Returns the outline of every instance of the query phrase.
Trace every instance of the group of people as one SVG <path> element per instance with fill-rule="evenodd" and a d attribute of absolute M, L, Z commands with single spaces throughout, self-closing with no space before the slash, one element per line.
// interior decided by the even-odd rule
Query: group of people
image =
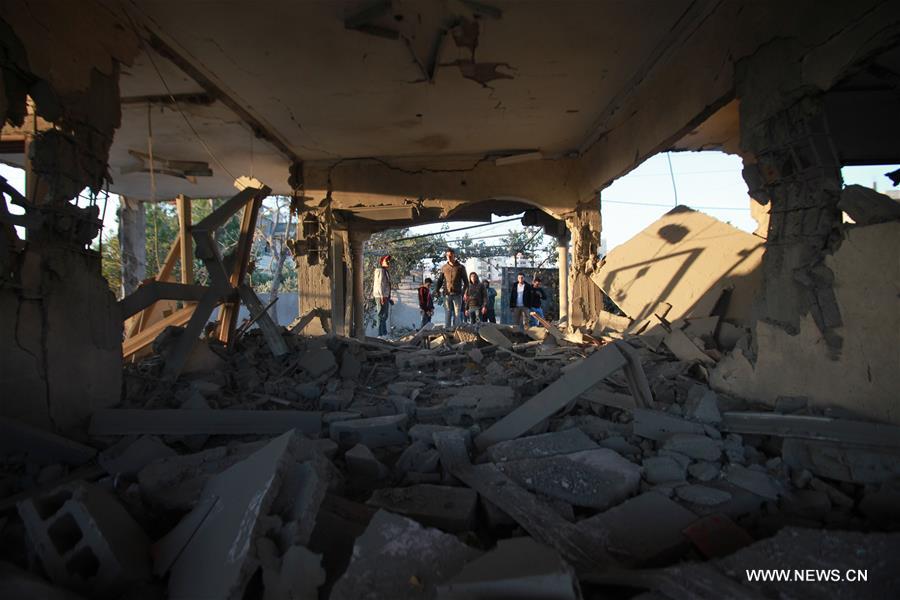
<path fill-rule="evenodd" d="M 449 248 L 445 251 L 446 263 L 442 265 L 432 292 L 432 279 L 427 277 L 418 289 L 418 299 L 422 327 L 431 322 L 434 311 L 434 300 L 439 297 L 444 297 L 445 319 L 445 329 L 466 322 L 472 323 L 485 322 L 496 323 L 495 304 L 497 292 L 488 279 L 481 280 L 476 272 L 467 273 L 465 267 L 456 257 L 454 250 Z M 542 302 L 548 298 L 539 277 L 535 277 L 531 283 L 525 281 L 525 274 L 520 272 L 509 290 L 509 306 L 512 311 L 514 324 L 523 329 L 529 322 L 534 323 L 529 313 L 533 312 L 543 317 Z M 378 310 L 378 333 L 381 337 L 387 334 L 389 307 L 394 302 L 391 298 L 390 255 L 381 256 L 374 274 L 373 294 Z"/>

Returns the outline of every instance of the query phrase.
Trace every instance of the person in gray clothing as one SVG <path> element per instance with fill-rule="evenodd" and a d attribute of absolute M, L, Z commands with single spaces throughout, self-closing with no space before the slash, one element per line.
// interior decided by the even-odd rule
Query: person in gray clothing
<path fill-rule="evenodd" d="M 445 304 L 445 328 L 449 329 L 452 325 L 459 325 L 462 314 L 462 297 L 468 288 L 468 281 L 465 267 L 456 259 L 455 252 L 447 247 L 446 252 L 447 261 L 441 268 L 435 287 L 437 296 L 441 294 L 446 295 Z"/>
<path fill-rule="evenodd" d="M 467 322 L 474 324 L 479 322 L 481 317 L 486 311 L 486 292 L 484 286 L 480 281 L 477 273 L 473 272 L 469 274 L 469 286 L 464 298 L 466 309 Z"/>

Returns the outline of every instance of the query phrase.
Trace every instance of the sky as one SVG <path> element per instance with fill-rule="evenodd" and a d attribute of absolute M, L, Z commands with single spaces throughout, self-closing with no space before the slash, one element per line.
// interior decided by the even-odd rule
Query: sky
<path fill-rule="evenodd" d="M 739 157 L 717 151 L 661 153 L 649 159 L 601 192 L 603 234 L 607 251 L 626 241 L 671 209 L 676 203 L 700 210 L 749 233 L 756 229 L 756 223 L 750 215 L 747 188 L 741 176 L 742 163 Z M 842 173 L 845 185 L 856 184 L 877 188 L 882 191 L 891 189 L 891 182 L 883 174 L 898 169 L 900 165 L 844 167 Z M 500 235 L 512 228 L 522 228 L 515 222 L 488 225 L 455 234 L 447 234 L 448 239 L 456 239 L 465 233 L 475 237 Z M 104 219 L 104 235 L 115 233 L 117 225 L 116 211 L 119 197 L 111 195 Z M 22 192 L 24 187 L 24 171 L 0 163 L 0 174 Z M 440 231 L 447 223 L 411 227 L 410 235 Z M 455 228 L 476 224 L 472 222 L 452 222 L 448 226 Z M 510 219 L 493 215 L 493 221 Z M 484 239 L 489 245 L 500 238 Z M 10 212 L 22 212 L 13 205 Z"/>

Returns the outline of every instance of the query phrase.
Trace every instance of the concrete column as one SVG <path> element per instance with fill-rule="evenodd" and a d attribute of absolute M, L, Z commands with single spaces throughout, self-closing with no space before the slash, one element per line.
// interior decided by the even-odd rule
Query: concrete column
<path fill-rule="evenodd" d="M 559 311 L 558 320 L 563 322 L 564 318 L 568 329 L 568 309 L 569 305 L 568 286 L 568 251 L 569 247 L 568 240 L 568 234 L 557 238 L 559 295 Z"/>
<path fill-rule="evenodd" d="M 352 293 L 353 335 L 358 339 L 365 339 L 365 325 L 364 316 L 366 307 L 364 289 L 364 268 L 363 251 L 364 243 L 368 236 L 357 232 L 351 232 L 350 236 L 352 281 Z"/>
<path fill-rule="evenodd" d="M 123 296 L 132 293 L 146 277 L 146 219 L 144 203 L 139 201 L 130 200 L 122 195 L 118 211 L 118 236 L 120 249 L 121 273 L 121 288 Z"/>

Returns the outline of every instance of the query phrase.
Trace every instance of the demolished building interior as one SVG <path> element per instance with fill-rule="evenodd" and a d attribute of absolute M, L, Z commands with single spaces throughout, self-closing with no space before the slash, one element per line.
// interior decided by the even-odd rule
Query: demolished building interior
<path fill-rule="evenodd" d="M 432 1 L 232 2 L 1 0 L 0 5 L 0 161 L 25 169 L 25 193 L 0 181 L 0 598 L 654 598 L 897 598 L 900 592 L 900 204 L 873 189 L 842 185 L 842 166 L 900 164 L 900 3 L 884 1 L 651 0 L 632 2 Z M 369 235 L 389 228 L 522 213 L 559 241 L 560 319 L 521 331 L 502 325 L 430 327 L 392 341 L 365 336 L 362 250 Z M 681 205 L 602 258 L 600 251 L 602 189 L 658 152 L 710 149 L 739 155 L 758 230 L 752 235 Z M 277 325 L 246 279 L 259 204 L 270 194 L 291 197 L 300 317 L 287 328 Z M 94 243 L 102 227 L 102 205 L 72 202 L 86 187 L 93 195 L 117 193 L 126 295 L 117 301 L 104 280 Z M 175 200 L 181 229 L 160 273 L 140 272 L 144 205 Z M 844 580 L 752 581 L 746 569 L 837 569 Z M 223 257 L 215 231 L 235 215 L 241 223 L 239 244 Z M 190 222 L 191 198 L 224 200 L 208 217 Z M 210 275 L 202 286 L 191 275 L 194 256 Z M 253 318 L 238 323 L 241 304 Z"/>

